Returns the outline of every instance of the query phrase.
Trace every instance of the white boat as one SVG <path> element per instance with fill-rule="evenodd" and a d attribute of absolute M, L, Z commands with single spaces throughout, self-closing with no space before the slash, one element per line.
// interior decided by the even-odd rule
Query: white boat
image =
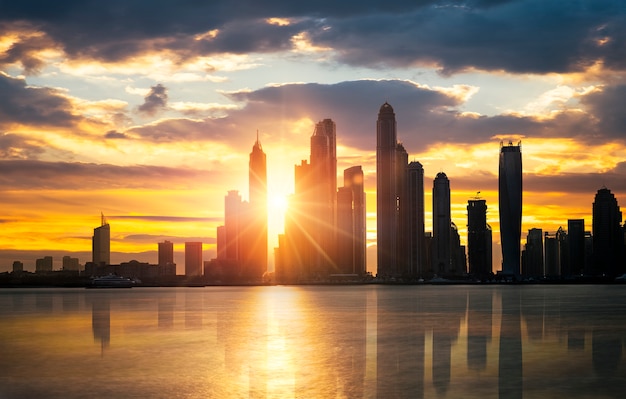
<path fill-rule="evenodd" d="M 94 278 L 92 279 L 89 287 L 94 288 L 131 288 L 135 285 L 135 281 L 131 279 L 125 277 L 112 274 L 108 274 L 110 275 Z"/>

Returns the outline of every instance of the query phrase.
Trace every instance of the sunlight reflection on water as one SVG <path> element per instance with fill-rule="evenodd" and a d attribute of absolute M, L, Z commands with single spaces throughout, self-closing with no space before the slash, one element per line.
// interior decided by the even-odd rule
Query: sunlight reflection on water
<path fill-rule="evenodd" d="M 0 398 L 46 397 L 55 398 L 111 397 L 120 398 L 362 398 L 423 398 L 620 397 L 626 387 L 626 365 L 623 348 L 626 343 L 626 286 L 369 286 L 307 286 L 175 288 L 134 288 L 130 290 L 25 289 L 0 290 Z"/>

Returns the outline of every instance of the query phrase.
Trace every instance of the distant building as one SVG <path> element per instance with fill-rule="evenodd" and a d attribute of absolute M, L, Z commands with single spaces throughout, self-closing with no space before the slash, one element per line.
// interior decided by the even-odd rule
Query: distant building
<path fill-rule="evenodd" d="M 433 185 L 432 197 L 433 205 L 432 204 L 433 225 L 432 258 L 433 264 L 432 268 L 434 273 L 440 276 L 451 274 L 452 264 L 451 231 L 450 183 L 445 173 L 439 172 L 434 180 Z"/>
<path fill-rule="evenodd" d="M 67 271 L 79 271 L 80 269 L 79 259 L 68 256 L 63 256 L 62 261 L 62 270 Z"/>
<path fill-rule="evenodd" d="M 593 204 L 592 221 L 593 247 L 593 273 L 598 275 L 619 276 L 625 272 L 624 263 L 624 233 L 621 226 L 622 218 L 622 214 L 616 198 L 610 190 L 605 188 L 598 190 Z"/>
<path fill-rule="evenodd" d="M 527 278 L 540 278 L 544 276 L 544 250 L 543 243 L 544 237 L 542 229 L 534 228 L 529 230 L 526 240 L 522 265 L 522 275 Z"/>
<path fill-rule="evenodd" d="M 202 242 L 185 242 L 185 276 L 202 276 L 203 272 L 202 247 Z"/>
<path fill-rule="evenodd" d="M 520 274 L 520 246 L 521 230 L 522 208 L 522 168 L 521 145 L 513 145 L 510 141 L 508 146 L 500 145 L 499 170 L 499 205 L 500 229 L 502 252 L 502 270 L 503 274 L 517 276 Z"/>
<path fill-rule="evenodd" d="M 110 264 L 110 227 L 103 214 L 101 217 L 101 226 L 94 229 L 94 233 L 92 239 L 92 262 L 97 265 L 106 264 L 104 265 Z"/>
<path fill-rule="evenodd" d="M 22 273 L 24 270 L 23 266 L 24 268 L 23 262 L 19 261 L 14 261 L 12 265 L 12 272 L 15 273 Z"/>
<path fill-rule="evenodd" d="M 584 273 L 586 256 L 585 249 L 585 232 L 584 219 L 568 219 L 568 239 L 569 261 L 569 269 L 566 273 L 562 273 L 563 275 L 570 276 L 580 275 Z"/>
<path fill-rule="evenodd" d="M 337 220 L 336 251 L 337 269 L 335 273 L 364 275 L 366 271 L 366 257 L 365 196 L 363 182 L 363 172 L 361 166 L 356 166 L 344 170 L 344 186 L 337 189 Z"/>
<path fill-rule="evenodd" d="M 174 250 L 173 243 L 167 240 L 163 242 L 158 243 L 158 275 L 163 276 L 176 276 L 176 264 L 174 261 Z"/>
<path fill-rule="evenodd" d="M 489 278 L 493 274 L 492 267 L 492 229 L 487 223 L 487 205 L 484 199 L 475 198 L 468 201 L 467 210 L 468 220 L 467 229 L 468 239 L 467 237 L 468 249 L 469 272 L 473 277 L 481 279 Z"/>
<path fill-rule="evenodd" d="M 169 263 L 174 264 L 174 247 L 172 242 L 167 240 L 158 243 L 158 265 L 165 265 Z"/>
<path fill-rule="evenodd" d="M 545 252 L 544 260 L 545 276 L 550 278 L 554 278 L 560 275 L 560 253 L 557 239 L 556 234 L 551 234 L 545 231 L 544 240 L 544 254 Z"/>
<path fill-rule="evenodd" d="M 408 243 L 409 248 L 407 269 L 409 275 L 416 276 L 422 276 L 426 270 L 431 269 L 427 265 L 427 251 L 425 231 L 424 175 L 424 170 L 420 162 L 415 161 L 409 163 L 407 167 L 407 178 L 408 218 L 409 224 L 408 235 Z"/>
<path fill-rule="evenodd" d="M 51 256 L 46 256 L 40 259 L 36 259 L 36 267 L 35 272 L 38 273 L 42 273 L 51 272 L 53 269 L 53 257 Z"/>

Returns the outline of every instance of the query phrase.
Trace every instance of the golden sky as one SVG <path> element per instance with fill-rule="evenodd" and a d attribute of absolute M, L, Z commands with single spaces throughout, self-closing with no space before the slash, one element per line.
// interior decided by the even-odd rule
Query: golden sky
<path fill-rule="evenodd" d="M 156 263 L 157 242 L 168 239 L 176 243 L 175 261 L 183 267 L 183 242 L 202 240 L 207 260 L 215 254 L 215 228 L 223 222 L 224 197 L 228 190 L 238 190 L 246 200 L 248 156 L 258 131 L 268 162 L 271 249 L 282 229 L 284 199 L 293 191 L 293 166 L 309 156 L 309 140 L 316 122 L 329 117 L 337 123 L 338 171 L 360 164 L 365 172 L 368 210 L 368 268 L 375 273 L 375 124 L 379 107 L 387 100 L 395 109 L 399 140 L 425 171 L 427 232 L 430 228 L 432 179 L 443 170 L 451 181 L 453 220 L 466 242 L 466 202 L 478 194 L 488 202 L 488 222 L 494 230 L 494 269 L 499 269 L 497 171 L 500 140 L 521 140 L 524 178 L 523 237 L 530 227 L 553 232 L 569 219 L 584 218 L 586 229 L 591 230 L 591 208 L 596 190 L 607 186 L 621 202 L 626 196 L 626 117 L 622 107 L 626 98 L 626 6 L 620 1 L 581 1 L 566 7 L 557 1 L 529 0 L 411 1 L 383 2 L 318 2 L 306 4 L 279 1 L 261 6 L 252 1 L 167 2 L 156 10 L 148 1 L 64 2 L 53 7 L 30 3 L 0 4 L 0 180 L 1 188 L 0 271 L 10 270 L 12 260 L 24 260 L 26 270 L 34 270 L 34 258 L 54 254 L 57 269 L 62 255 L 78 256 L 82 264 L 91 260 L 91 236 L 103 212 L 111 226 L 113 263 L 135 259 Z"/>

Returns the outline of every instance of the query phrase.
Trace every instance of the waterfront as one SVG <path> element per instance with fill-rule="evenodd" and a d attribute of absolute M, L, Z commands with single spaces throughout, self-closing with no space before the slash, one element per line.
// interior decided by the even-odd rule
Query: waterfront
<path fill-rule="evenodd" d="M 43 289 L 0 289 L 0 398 L 44 397 L 49 398 L 113 397 L 118 398 L 266 398 L 314 397 L 343 398 L 423 398 L 558 398 L 621 397 L 626 387 L 626 285 L 510 286 L 357 286 L 314 286 L 135 288 L 128 290 Z"/>

